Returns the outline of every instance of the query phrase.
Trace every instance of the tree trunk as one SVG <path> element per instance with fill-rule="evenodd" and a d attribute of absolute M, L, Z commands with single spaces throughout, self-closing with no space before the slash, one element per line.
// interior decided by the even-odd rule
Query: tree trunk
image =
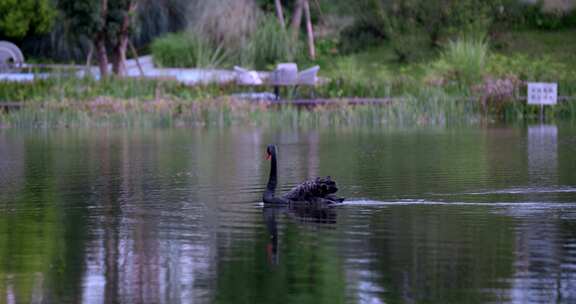
<path fill-rule="evenodd" d="M 129 47 L 130 47 L 136 62 L 137 66 L 139 70 L 141 78 L 142 77 L 144 77 L 144 71 L 141 65 L 139 60 L 139 56 L 132 42 L 128 41 Z"/>
<path fill-rule="evenodd" d="M 100 32 L 102 33 L 98 33 L 95 42 L 96 53 L 99 67 L 100 73 L 101 78 L 106 78 L 108 75 L 108 57 L 106 47 L 106 41 L 104 33 Z"/>
<path fill-rule="evenodd" d="M 315 43 L 314 34 L 313 29 L 309 4 L 308 0 L 304 0 L 304 8 L 306 20 L 306 26 L 308 39 L 308 43 L 309 55 L 312 60 L 316 60 Z"/>
<path fill-rule="evenodd" d="M 285 21 L 283 12 L 283 8 L 281 2 L 281 0 L 275 0 L 276 13 L 282 28 L 285 28 Z"/>
<path fill-rule="evenodd" d="M 108 12 L 108 4 L 107 0 L 101 0 L 101 6 L 100 17 L 102 22 L 102 26 L 96 34 L 94 43 L 95 45 L 98 62 L 99 63 L 100 77 L 102 79 L 108 77 L 108 58 L 106 44 L 106 20 Z"/>
<path fill-rule="evenodd" d="M 129 32 L 130 28 L 131 20 L 133 13 L 136 9 L 137 5 L 137 1 L 131 1 L 128 3 L 128 7 L 123 18 L 118 36 L 117 43 L 114 49 L 114 53 L 113 72 L 117 75 L 121 76 L 125 76 L 126 72 L 126 56 L 129 40 Z"/>
<path fill-rule="evenodd" d="M 305 0 L 297 0 L 295 10 L 294 8 L 294 13 L 291 24 L 292 35 L 293 41 L 297 41 L 299 33 L 304 5 Z"/>

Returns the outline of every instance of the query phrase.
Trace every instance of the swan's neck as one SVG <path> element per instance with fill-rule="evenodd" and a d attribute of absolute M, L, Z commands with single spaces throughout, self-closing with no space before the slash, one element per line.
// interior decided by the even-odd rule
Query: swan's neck
<path fill-rule="evenodd" d="M 266 194 L 270 195 L 274 195 L 275 190 L 277 185 L 277 162 L 276 155 L 274 152 L 271 156 L 271 166 L 270 171 L 269 178 L 266 190 Z"/>

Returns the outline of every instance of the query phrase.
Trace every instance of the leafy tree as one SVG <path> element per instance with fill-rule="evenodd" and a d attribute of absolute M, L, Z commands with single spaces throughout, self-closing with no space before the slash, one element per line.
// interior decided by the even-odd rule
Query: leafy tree
<path fill-rule="evenodd" d="M 28 56 L 38 58 L 46 58 L 51 61 L 85 63 L 90 50 L 93 50 L 94 42 L 92 35 L 98 28 L 93 26 L 99 25 L 99 1 L 81 1 L 49 0 L 54 2 L 58 17 L 54 19 L 54 25 L 48 33 L 39 35 L 28 35 L 19 45 Z M 137 8 L 130 26 L 130 40 L 137 49 L 148 46 L 154 39 L 168 32 L 177 32 L 186 28 L 192 16 L 190 6 L 199 0 L 139 0 Z M 108 44 L 108 50 L 110 53 L 112 45 Z"/>
<path fill-rule="evenodd" d="M 24 37 L 28 34 L 43 33 L 49 31 L 53 23 L 56 12 L 50 0 L 0 0 L 0 36 L 19 39 Z"/>
<path fill-rule="evenodd" d="M 139 0 L 134 0 L 60 0 L 57 7 L 62 11 L 66 18 L 69 28 L 74 29 L 75 35 L 90 37 L 92 41 L 99 64 L 101 76 L 106 77 L 108 74 L 109 49 L 112 54 L 113 73 L 122 75 L 124 72 L 124 65 L 130 32 L 133 23 L 132 20 L 136 11 Z"/>

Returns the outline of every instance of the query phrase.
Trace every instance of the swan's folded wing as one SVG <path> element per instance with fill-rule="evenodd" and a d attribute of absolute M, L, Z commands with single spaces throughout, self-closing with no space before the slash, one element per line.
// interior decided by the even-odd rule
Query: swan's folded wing
<path fill-rule="evenodd" d="M 335 180 L 334 182 L 329 176 L 322 178 L 318 178 L 311 180 L 306 181 L 298 185 L 288 192 L 282 196 L 287 199 L 296 201 L 303 200 L 308 200 L 312 198 L 319 197 L 323 198 L 338 191 Z"/>

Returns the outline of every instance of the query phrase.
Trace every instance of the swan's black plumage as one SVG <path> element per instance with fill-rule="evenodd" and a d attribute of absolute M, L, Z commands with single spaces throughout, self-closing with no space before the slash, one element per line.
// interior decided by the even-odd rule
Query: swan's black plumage
<path fill-rule="evenodd" d="M 278 197 L 275 196 L 275 191 L 277 184 L 277 150 L 275 145 L 269 145 L 266 152 L 268 157 L 271 161 L 271 166 L 269 179 L 263 198 L 264 203 L 273 204 L 288 204 L 301 203 L 324 204 L 330 204 L 341 203 L 344 199 L 334 195 L 338 190 L 336 182 L 332 180 L 330 176 L 308 180 L 298 185 L 288 192 Z"/>

